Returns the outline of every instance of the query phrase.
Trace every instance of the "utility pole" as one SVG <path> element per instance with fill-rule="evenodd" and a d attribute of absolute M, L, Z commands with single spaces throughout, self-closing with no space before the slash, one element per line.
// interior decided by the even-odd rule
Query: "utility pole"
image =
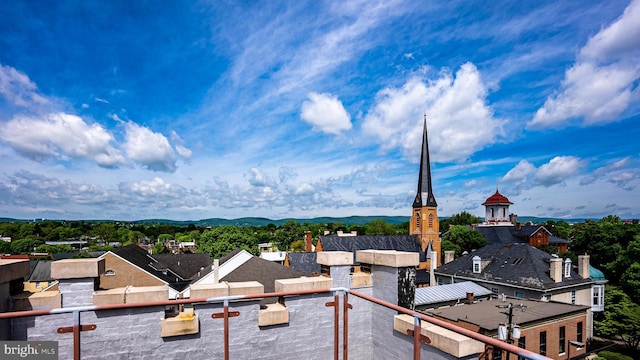
<path fill-rule="evenodd" d="M 517 325 L 513 323 L 513 309 L 514 307 L 512 303 L 507 304 L 509 305 L 497 305 L 495 306 L 501 309 L 507 309 L 501 313 L 507 315 L 507 325 L 502 324 L 499 326 L 498 333 L 500 340 L 506 340 L 507 344 L 511 344 L 515 341 L 512 339 L 520 339 L 520 332 L 515 330 L 520 328 Z M 520 310 L 524 312 L 528 306 L 521 304 L 517 306 Z M 510 352 L 507 352 L 506 356 L 506 360 L 509 360 L 510 356 Z M 503 327 L 503 331 L 507 334 L 501 334 L 501 327 Z"/>

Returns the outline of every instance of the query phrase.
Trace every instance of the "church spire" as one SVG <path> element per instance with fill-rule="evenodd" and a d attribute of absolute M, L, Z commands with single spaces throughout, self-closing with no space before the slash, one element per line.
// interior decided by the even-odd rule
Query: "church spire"
<path fill-rule="evenodd" d="M 430 166 L 430 159 L 428 145 L 426 114 L 424 116 L 424 125 L 422 145 L 420 165 L 417 194 L 412 208 L 418 208 L 426 206 L 433 207 L 438 207 L 433 193 Z"/>

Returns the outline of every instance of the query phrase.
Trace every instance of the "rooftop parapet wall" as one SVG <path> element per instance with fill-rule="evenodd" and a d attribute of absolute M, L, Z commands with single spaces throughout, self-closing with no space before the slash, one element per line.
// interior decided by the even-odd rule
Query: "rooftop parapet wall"
<path fill-rule="evenodd" d="M 353 258 L 353 252 L 335 251 L 328 251 L 326 252 L 318 252 L 316 262 L 321 265 L 332 266 L 347 265 L 351 265 L 354 263 Z"/>
<path fill-rule="evenodd" d="M 319 277 L 298 278 L 275 280 L 275 292 L 289 292 L 309 290 L 317 290 L 328 289 L 333 287 L 333 281 L 331 278 L 324 276 L 317 276 Z"/>
<path fill-rule="evenodd" d="M 411 267 L 419 265 L 419 254 L 414 252 L 403 252 L 392 250 L 362 250 L 356 252 L 356 261 L 362 263 L 399 268 L 400 267 Z"/>
<path fill-rule="evenodd" d="M 485 344 L 479 341 L 470 338 L 439 326 L 423 321 L 421 323 L 421 334 L 427 336 L 431 341 L 430 345 L 442 351 L 457 357 L 461 358 L 481 353 L 485 350 Z M 414 318 L 406 314 L 399 314 L 394 317 L 394 330 L 407 335 L 407 330 L 414 330 Z"/>
<path fill-rule="evenodd" d="M 105 268 L 104 259 L 92 258 L 90 259 L 68 259 L 55 261 L 51 263 L 51 277 L 58 280 L 67 279 L 97 278 L 104 273 Z"/>
<path fill-rule="evenodd" d="M 7 283 L 13 280 L 22 279 L 30 274 L 30 263 L 28 259 L 0 259 L 0 283 Z"/>

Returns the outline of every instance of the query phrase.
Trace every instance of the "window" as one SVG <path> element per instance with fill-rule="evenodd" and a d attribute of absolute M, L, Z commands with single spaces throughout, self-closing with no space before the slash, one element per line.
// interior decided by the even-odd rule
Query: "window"
<path fill-rule="evenodd" d="M 110 269 L 108 270 L 106 270 L 104 274 L 106 276 L 112 276 L 116 275 L 116 272 L 114 270 Z"/>
<path fill-rule="evenodd" d="M 550 300 L 551 302 L 552 296 L 552 295 L 545 295 L 545 301 L 549 302 Z"/>
<path fill-rule="evenodd" d="M 526 349 L 526 337 L 522 336 L 518 339 L 518 347 L 524 349 Z M 518 357 L 518 360 L 525 360 L 525 358 L 523 357 Z"/>
<path fill-rule="evenodd" d="M 561 354 L 565 353 L 565 346 L 566 340 L 565 336 L 566 336 L 565 326 L 561 326 L 559 329 L 559 335 L 558 342 L 559 354 Z"/>
<path fill-rule="evenodd" d="M 472 258 L 473 264 L 473 273 L 481 273 L 481 258 L 477 255 Z"/>
<path fill-rule="evenodd" d="M 603 311 L 604 309 L 604 286 L 602 285 L 594 285 L 592 288 L 592 310 L 595 311 Z"/>
<path fill-rule="evenodd" d="M 524 293 L 520 291 L 515 291 L 514 293 L 514 297 L 522 299 L 524 298 Z"/>
<path fill-rule="evenodd" d="M 420 229 L 420 212 L 416 212 L 415 215 L 415 219 L 416 229 Z"/>
<path fill-rule="evenodd" d="M 39 289 L 41 287 L 41 283 L 40 282 L 36 282 L 35 286 Z"/>
<path fill-rule="evenodd" d="M 540 337 L 539 345 L 539 354 L 541 355 L 545 355 L 546 357 L 546 342 L 547 336 L 546 331 L 541 331 L 539 337 Z"/>
<path fill-rule="evenodd" d="M 576 341 L 582 343 L 583 341 L 583 322 L 578 322 L 577 324 Z"/>
<path fill-rule="evenodd" d="M 434 223 L 433 214 L 429 214 L 428 219 L 428 226 L 429 228 L 433 228 Z"/>
<path fill-rule="evenodd" d="M 493 350 L 493 360 L 502 360 L 502 350 L 498 348 L 494 347 Z"/>
<path fill-rule="evenodd" d="M 441 277 L 437 279 L 438 286 L 439 285 L 443 285 L 444 283 L 443 277 L 442 279 Z"/>
<path fill-rule="evenodd" d="M 497 294 L 499 293 L 499 289 L 497 288 L 491 288 L 492 293 Z"/>
<path fill-rule="evenodd" d="M 571 267 L 572 263 L 570 259 L 568 258 L 566 258 L 564 264 L 564 277 L 569 278 L 571 277 Z"/>

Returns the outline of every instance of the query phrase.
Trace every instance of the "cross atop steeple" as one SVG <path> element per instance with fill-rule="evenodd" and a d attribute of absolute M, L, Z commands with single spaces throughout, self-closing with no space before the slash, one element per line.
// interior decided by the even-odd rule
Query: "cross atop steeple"
<path fill-rule="evenodd" d="M 424 126 L 420 165 L 417 194 L 413 204 L 413 208 L 417 208 L 426 206 L 437 207 L 437 203 L 433 194 L 432 185 L 430 165 L 430 158 L 428 146 L 427 126 L 426 119 L 426 112 L 424 118 Z"/>

